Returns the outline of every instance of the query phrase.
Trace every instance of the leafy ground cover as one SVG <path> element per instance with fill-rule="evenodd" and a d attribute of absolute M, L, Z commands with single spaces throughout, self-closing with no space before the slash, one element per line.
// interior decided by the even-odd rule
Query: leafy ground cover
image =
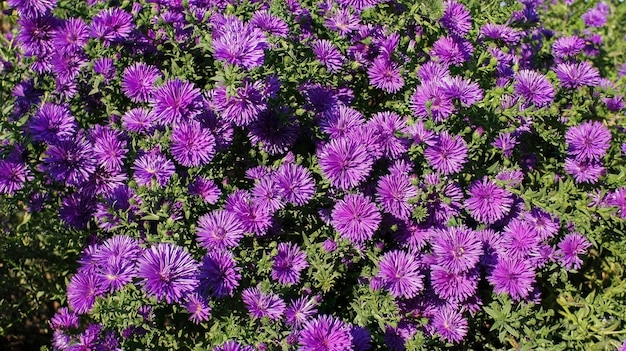
<path fill-rule="evenodd" d="M 73 350 L 426 350 L 450 348 L 462 350 L 620 350 L 626 337 L 625 227 L 626 211 L 626 123 L 624 98 L 626 77 L 626 5 L 619 1 L 383 1 L 379 0 L 277 1 L 162 0 L 130 1 L 9 0 L 4 3 L 0 72 L 0 218 L 3 230 L 0 242 L 0 335 L 2 348 Z"/>

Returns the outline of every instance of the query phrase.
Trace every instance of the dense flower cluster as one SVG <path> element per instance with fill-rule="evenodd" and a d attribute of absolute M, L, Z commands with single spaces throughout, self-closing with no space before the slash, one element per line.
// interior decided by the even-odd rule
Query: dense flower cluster
<path fill-rule="evenodd" d="M 413 21 L 399 32 L 397 26 L 371 21 L 373 8 L 399 17 L 408 12 L 407 4 L 369 0 L 331 0 L 312 10 L 296 0 L 283 2 L 193 1 L 138 1 L 112 7 L 102 1 L 90 1 L 89 18 L 66 16 L 72 11 L 56 11 L 57 0 L 8 1 L 19 15 L 16 39 L 21 61 L 34 73 L 13 87 L 14 113 L 7 123 L 20 132 L 15 141 L 0 144 L 0 194 L 23 197 L 32 212 L 54 207 L 64 225 L 94 233 L 67 285 L 67 304 L 51 320 L 54 350 L 118 349 L 171 322 L 156 321 L 153 313 L 185 314 L 194 327 L 219 330 L 233 340 L 206 341 L 211 350 L 264 350 L 281 345 L 300 350 L 367 350 L 384 339 L 384 349 L 400 350 L 419 333 L 439 343 L 463 343 L 471 330 L 471 320 L 492 297 L 506 294 L 513 302 L 540 302 L 541 273 L 580 269 L 591 243 L 580 229 L 525 194 L 538 178 L 553 174 L 550 184 L 561 182 L 590 191 L 617 167 L 609 159 L 624 141 L 599 114 L 581 113 L 568 105 L 576 94 L 593 99 L 602 112 L 624 114 L 623 85 L 594 66 L 610 7 L 601 3 L 580 17 L 587 29 L 574 35 L 544 28 L 539 18 L 547 2 L 521 1 L 505 23 L 475 24 L 469 7 L 456 0 L 444 1 L 440 16 L 426 28 Z M 395 319 L 364 320 L 342 310 L 353 307 L 353 288 L 387 296 L 394 302 Z M 129 312 L 136 320 L 120 326 L 97 318 L 117 296 L 142 303 Z M 611 187 L 589 205 L 626 219 L 626 187 Z M 274 326 L 272 333 L 238 338 L 220 322 L 245 326 Z M 31 184 L 47 189 L 43 197 Z"/>

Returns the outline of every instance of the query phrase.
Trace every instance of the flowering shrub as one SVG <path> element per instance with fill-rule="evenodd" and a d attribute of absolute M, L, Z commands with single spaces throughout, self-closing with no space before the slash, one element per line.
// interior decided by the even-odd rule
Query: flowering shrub
<path fill-rule="evenodd" d="M 626 258 L 624 227 L 626 216 L 625 51 L 623 27 L 626 11 L 620 3 L 525 0 L 518 2 L 331 0 L 325 2 L 165 0 L 126 1 L 8 0 L 17 27 L 3 38 L 0 188 L 7 240 L 3 253 L 9 257 L 10 248 L 40 242 L 38 249 L 65 262 L 79 262 L 52 273 L 67 282 L 64 297 L 54 290 L 45 297 L 64 301 L 49 322 L 54 350 L 98 349 L 325 350 L 382 350 L 433 349 L 456 345 L 461 349 L 614 349 L 621 345 L 626 321 L 623 269 L 618 263 Z"/>

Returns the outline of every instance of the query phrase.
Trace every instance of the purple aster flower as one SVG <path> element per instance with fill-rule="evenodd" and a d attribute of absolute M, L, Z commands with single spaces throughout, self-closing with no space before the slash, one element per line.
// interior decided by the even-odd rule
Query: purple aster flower
<path fill-rule="evenodd" d="M 473 183 L 469 190 L 470 196 L 465 202 L 465 207 L 470 213 L 473 218 L 482 223 L 487 224 L 492 224 L 501 219 L 510 212 L 513 199 L 510 192 L 499 187 L 495 182 L 484 177 L 482 181 L 477 181 Z"/>
<path fill-rule="evenodd" d="M 572 156 L 577 160 L 581 161 L 590 160 L 598 161 L 605 155 L 610 145 L 611 139 L 611 133 L 608 128 L 598 121 L 588 121 L 577 126 L 570 127 L 566 133 L 565 138 L 568 148 L 568 154 Z"/>
<path fill-rule="evenodd" d="M 258 287 L 247 288 L 242 291 L 242 299 L 252 317 L 258 319 L 265 317 L 269 318 L 271 320 L 279 320 L 283 317 L 286 306 L 283 300 L 277 295 L 273 293 L 265 293 L 260 291 Z"/>
<path fill-rule="evenodd" d="M 101 276 L 87 273 L 76 273 L 71 279 L 67 287 L 67 299 L 71 310 L 78 314 L 83 314 L 88 313 L 92 309 L 97 297 L 102 296 L 105 292 L 104 288 L 107 284 Z"/>
<path fill-rule="evenodd" d="M 347 135 L 349 131 L 359 126 L 364 125 L 365 121 L 362 114 L 357 110 L 343 104 L 338 104 L 338 105 L 325 111 L 320 122 L 320 126 L 322 131 L 330 135 L 331 138 L 339 138 Z"/>
<path fill-rule="evenodd" d="M 105 82 L 109 82 L 115 77 L 116 73 L 116 69 L 114 65 L 113 59 L 108 57 L 98 57 L 93 62 L 93 70 L 98 74 L 103 77 Z"/>
<path fill-rule="evenodd" d="M 450 77 L 450 73 L 447 67 L 435 61 L 429 61 L 419 67 L 418 71 L 418 75 L 422 82 L 437 81 L 441 80 L 446 77 Z"/>
<path fill-rule="evenodd" d="M 395 93 L 404 87 L 404 80 L 400 71 L 400 66 L 387 57 L 378 56 L 369 67 L 367 71 L 369 79 L 371 85 L 388 93 Z"/>
<path fill-rule="evenodd" d="M 432 246 L 432 250 L 436 257 L 437 264 L 454 273 L 458 273 L 465 272 L 476 266 L 482 253 L 482 245 L 476 233 L 470 229 L 462 227 L 449 227 L 444 230 L 438 230 L 438 235 L 435 236 Z"/>
<path fill-rule="evenodd" d="M 555 57 L 559 59 L 564 60 L 571 58 L 582 52 L 586 44 L 584 39 L 574 35 L 575 36 L 571 36 L 559 38 L 552 43 L 552 53 Z"/>
<path fill-rule="evenodd" d="M 597 7 L 590 9 L 581 16 L 586 26 L 591 27 L 601 27 L 606 24 L 607 20 L 608 11 L 603 11 Z"/>
<path fill-rule="evenodd" d="M 122 92 L 130 99 L 134 102 L 149 102 L 154 89 L 154 84 L 161 76 L 161 72 L 155 67 L 141 62 L 137 62 L 125 69 L 122 75 L 121 84 Z"/>
<path fill-rule="evenodd" d="M 229 196 L 226 205 L 226 210 L 232 212 L 241 223 L 245 231 L 260 236 L 264 235 L 270 227 L 272 223 L 272 213 L 269 208 L 262 206 L 259 202 L 254 200 L 247 192 L 238 192 Z"/>
<path fill-rule="evenodd" d="M 70 186 L 77 186 L 88 180 L 91 174 L 96 170 L 92 144 L 87 141 L 84 137 L 80 136 L 73 139 L 59 141 L 49 146 L 44 155 L 43 166 L 44 171 L 56 181 L 64 183 Z"/>
<path fill-rule="evenodd" d="M 505 157 L 511 157 L 514 149 L 519 143 L 515 134 L 511 133 L 501 133 L 494 139 L 494 141 L 491 145 L 501 150 Z"/>
<path fill-rule="evenodd" d="M 455 302 L 463 302 L 471 296 L 475 295 L 478 283 L 480 277 L 476 270 L 472 270 L 468 272 L 453 272 L 443 267 L 436 265 L 430 265 L 430 278 L 431 284 L 435 293 L 443 300 Z"/>
<path fill-rule="evenodd" d="M 271 275 L 273 279 L 284 285 L 291 285 L 299 283 L 301 271 L 308 267 L 307 256 L 305 252 L 301 250 L 298 245 L 291 243 L 278 243 L 278 252 L 273 258 L 272 273 Z"/>
<path fill-rule="evenodd" d="M 198 176 L 193 182 L 188 185 L 188 190 L 191 195 L 199 196 L 205 202 L 209 204 L 216 204 L 219 199 L 221 195 L 221 190 L 217 186 L 214 181 L 204 177 Z"/>
<path fill-rule="evenodd" d="M 78 328 L 79 324 L 79 315 L 65 307 L 60 307 L 54 315 L 49 322 L 51 328 L 57 330 L 61 329 L 65 329 Z"/>
<path fill-rule="evenodd" d="M 599 71 L 588 62 L 575 63 L 561 63 L 556 66 L 555 70 L 556 74 L 560 81 L 562 87 L 574 89 L 583 86 L 595 86 L 599 85 L 600 75 Z"/>
<path fill-rule="evenodd" d="M 451 65 L 459 66 L 470 59 L 473 52 L 473 46 L 468 41 L 455 37 L 446 36 L 440 38 L 434 43 L 430 53 L 431 58 L 436 61 L 447 67 Z"/>
<path fill-rule="evenodd" d="M 280 186 L 273 180 L 271 176 L 263 177 L 256 182 L 251 190 L 252 199 L 258 206 L 267 208 L 268 212 L 273 214 L 278 210 L 284 208 L 286 204 L 285 200 L 280 193 Z"/>
<path fill-rule="evenodd" d="M 219 87 L 214 91 L 213 98 L 216 110 L 225 121 L 231 122 L 237 126 L 246 126 L 257 120 L 262 112 L 267 109 L 267 100 L 263 93 L 263 83 L 259 81 L 251 82 L 247 80 L 241 86 L 236 88 L 234 93 L 228 93 L 225 87 Z"/>
<path fill-rule="evenodd" d="M 101 127 L 94 131 L 92 138 L 94 142 L 93 145 L 93 151 L 96 162 L 107 171 L 114 172 L 118 172 L 122 170 L 128 149 L 126 148 L 127 144 L 122 135 L 119 131 L 106 127 Z"/>
<path fill-rule="evenodd" d="M 350 333 L 352 337 L 352 351 L 366 351 L 371 349 L 371 334 L 366 328 L 358 326 L 352 326 Z"/>
<path fill-rule="evenodd" d="M 64 52 L 74 52 L 82 50 L 86 45 L 89 39 L 89 29 L 82 18 L 70 18 L 65 20 L 58 30 L 57 29 L 53 35 L 53 40 L 55 49 Z"/>
<path fill-rule="evenodd" d="M 305 323 L 302 330 L 299 335 L 299 339 L 300 351 L 347 351 L 352 350 L 352 338 L 350 326 L 339 319 L 335 317 L 327 315 L 321 315 Z"/>
<path fill-rule="evenodd" d="M 48 14 L 34 17 L 21 17 L 18 19 L 17 26 L 18 30 L 17 39 L 26 56 L 40 56 L 45 58 L 53 52 L 53 36 L 60 23 L 58 19 Z"/>
<path fill-rule="evenodd" d="M 467 159 L 467 154 L 468 150 L 465 140 L 460 136 L 451 136 L 447 131 L 443 131 L 437 138 L 436 142 L 425 150 L 424 155 L 431 167 L 435 170 L 445 175 L 457 173 L 461 171 Z"/>
<path fill-rule="evenodd" d="M 524 69 L 515 74 L 515 81 L 513 85 L 515 93 L 526 101 L 527 104 L 533 104 L 538 107 L 542 107 L 551 104 L 554 98 L 554 88 L 545 76 L 535 71 Z"/>
<path fill-rule="evenodd" d="M 439 80 L 424 81 L 423 84 L 418 86 L 411 98 L 410 106 L 414 114 L 418 119 L 430 117 L 436 122 L 442 122 L 455 112 L 455 108 L 451 99 L 447 97 L 442 88 Z"/>
<path fill-rule="evenodd" d="M 56 7 L 57 0 L 7 0 L 7 3 L 11 9 L 12 8 L 16 9 L 22 17 L 28 17 L 30 18 L 48 14 L 52 10 Z"/>
<path fill-rule="evenodd" d="M 257 119 L 248 125 L 248 136 L 252 144 L 259 144 L 260 148 L 271 155 L 276 155 L 285 153 L 293 146 L 297 139 L 300 128 L 298 120 L 293 117 L 289 108 L 283 106 L 275 109 L 268 109 L 260 113 Z"/>
<path fill-rule="evenodd" d="M 546 240 L 552 238 L 559 230 L 559 223 L 558 218 L 553 218 L 551 214 L 542 210 L 538 208 L 534 208 L 530 211 L 530 215 L 525 217 L 525 221 L 529 222 L 534 228 L 541 241 L 542 240 Z"/>
<path fill-rule="evenodd" d="M 529 222 L 516 218 L 511 220 L 502 233 L 502 247 L 508 257 L 512 257 L 522 259 L 536 254 L 539 246 L 540 238 L 536 231 Z"/>
<path fill-rule="evenodd" d="M 325 17 L 326 17 L 325 26 L 326 28 L 339 33 L 340 37 L 345 37 L 352 32 L 357 31 L 360 27 L 360 19 L 358 15 L 353 13 L 349 8 L 343 8 L 337 9 L 335 8 L 330 11 L 326 12 Z"/>
<path fill-rule="evenodd" d="M 208 300 L 203 297 L 197 293 L 193 293 L 185 298 L 185 309 L 190 313 L 189 320 L 196 324 L 200 324 L 200 323 L 209 319 L 211 310 Z"/>
<path fill-rule="evenodd" d="M 570 233 L 563 238 L 559 243 L 556 253 L 558 260 L 562 267 L 568 270 L 575 269 L 579 269 L 583 263 L 579 256 L 586 253 L 588 248 L 591 247 L 591 243 L 582 235 L 578 233 Z"/>
<path fill-rule="evenodd" d="M 286 320 L 287 324 L 291 326 L 299 329 L 302 325 L 308 321 L 311 316 L 317 314 L 317 309 L 319 302 L 317 297 L 310 298 L 301 296 L 298 299 L 290 301 L 287 307 L 285 312 Z"/>
<path fill-rule="evenodd" d="M 421 264 L 417 256 L 413 253 L 398 250 L 394 250 L 386 253 L 381 259 L 379 263 L 379 272 L 377 276 L 382 279 L 385 287 L 395 298 L 414 298 L 424 287 L 422 280 L 424 276 L 421 273 Z"/>
<path fill-rule="evenodd" d="M 410 323 L 403 319 L 398 324 L 396 327 L 390 325 L 386 325 L 385 328 L 384 340 L 387 346 L 390 351 L 406 351 L 406 343 L 417 333 L 417 329 L 413 323 Z"/>
<path fill-rule="evenodd" d="M 237 266 L 233 254 L 229 251 L 216 249 L 209 251 L 202 261 L 200 268 L 200 286 L 203 291 L 218 299 L 227 296 L 233 296 L 233 292 L 239 285 L 239 281 L 241 278 L 240 270 Z"/>
<path fill-rule="evenodd" d="M 569 157 L 565 159 L 564 165 L 564 169 L 566 173 L 573 176 L 576 183 L 586 183 L 595 184 L 599 179 L 602 176 L 606 173 L 604 167 L 601 162 L 588 160 L 580 161 Z"/>
<path fill-rule="evenodd" d="M 103 40 L 105 46 L 123 41 L 129 38 L 131 33 L 135 27 L 132 14 L 116 7 L 105 9 L 100 11 L 97 15 L 93 17 L 90 27 L 90 31 L 92 36 Z"/>
<path fill-rule="evenodd" d="M 617 212 L 621 218 L 626 218 L 626 187 L 621 187 L 607 194 L 606 201 L 606 206 L 613 206 L 617 207 Z"/>
<path fill-rule="evenodd" d="M 156 123 L 162 125 L 174 125 L 182 121 L 190 119 L 201 112 L 202 103 L 200 90 L 191 83 L 175 78 L 165 82 L 165 83 L 154 90 L 150 102 Z"/>
<path fill-rule="evenodd" d="M 255 351 L 254 347 L 247 345 L 239 344 L 241 343 L 231 340 L 225 342 L 219 346 L 215 347 L 212 351 Z"/>
<path fill-rule="evenodd" d="M 83 53 L 77 52 L 58 52 L 53 54 L 50 62 L 51 64 L 51 70 L 58 80 L 65 82 L 73 82 L 87 62 L 87 57 Z"/>
<path fill-rule="evenodd" d="M 198 264 L 188 252 L 183 248 L 174 244 L 168 243 L 161 243 L 145 250 L 138 262 L 137 276 L 141 279 L 142 288 L 149 297 L 155 297 L 162 302 L 163 298 L 168 303 L 181 302 L 183 298 L 194 291 L 198 285 Z"/>
<path fill-rule="evenodd" d="M 512 257 L 501 257 L 493 270 L 487 279 L 493 285 L 495 293 L 500 294 L 506 293 L 510 295 L 512 299 L 519 300 L 527 297 L 533 289 L 532 285 L 535 280 L 535 273 L 532 267 L 524 260 Z"/>
<path fill-rule="evenodd" d="M 451 100 L 454 99 L 458 99 L 464 105 L 468 107 L 475 104 L 483 99 L 483 92 L 477 83 L 475 83 L 468 79 L 464 79 L 460 77 L 454 77 L 448 76 L 441 79 L 440 88 L 446 98 Z"/>
<path fill-rule="evenodd" d="M 213 54 L 215 59 L 220 60 L 232 65 L 236 65 L 247 69 L 251 69 L 262 65 L 264 60 L 264 51 L 268 46 L 267 40 L 261 29 L 249 24 L 245 24 L 236 17 L 229 16 L 224 19 L 223 23 L 214 27 L 212 44 L 213 46 Z"/>
<path fill-rule="evenodd" d="M 449 0 L 445 2 L 446 7 L 444 11 L 443 16 L 439 19 L 439 23 L 451 34 L 460 37 L 462 37 L 469 33 L 472 24 L 471 21 L 471 17 L 470 13 L 464 5 L 453 0 Z"/>
<path fill-rule="evenodd" d="M 345 59 L 341 53 L 331 41 L 324 39 L 314 41 L 311 47 L 318 61 L 322 63 L 331 73 L 337 73 L 341 68 Z"/>
<path fill-rule="evenodd" d="M 373 234 L 377 230 L 381 220 L 381 216 L 375 204 L 371 202 L 368 198 L 360 194 L 348 194 L 341 200 L 336 203 L 332 212 L 332 226 L 345 238 L 356 244 L 364 242 L 372 238 Z"/>
<path fill-rule="evenodd" d="M 138 185 L 143 186 L 150 186 L 154 180 L 158 186 L 165 186 L 169 181 L 175 171 L 175 167 L 172 161 L 168 160 L 158 149 L 153 149 L 145 153 L 136 159 L 132 167 L 134 174 L 134 178 Z"/>
<path fill-rule="evenodd" d="M 188 167 L 195 167 L 207 164 L 211 161 L 215 153 L 215 138 L 209 130 L 202 127 L 199 122 L 193 120 L 180 122 L 174 128 L 171 137 L 171 152 L 175 160 L 182 165 Z"/>
<path fill-rule="evenodd" d="M 282 19 L 277 17 L 273 15 L 267 10 L 261 10 L 255 12 L 249 22 L 249 24 L 258 28 L 267 33 L 280 37 L 286 37 L 289 33 L 289 27 Z"/>
<path fill-rule="evenodd" d="M 127 130 L 131 132 L 140 133 L 146 133 L 152 131 L 155 125 L 154 120 L 154 114 L 149 110 L 145 108 L 133 108 L 125 113 L 122 117 L 122 126 Z"/>
<path fill-rule="evenodd" d="M 380 145 L 385 156 L 391 159 L 395 159 L 407 152 L 409 142 L 406 138 L 399 137 L 395 134 L 402 132 L 406 127 L 406 118 L 395 113 L 387 111 L 375 113 L 366 125 L 375 130 L 375 134 L 378 138 L 378 145 Z"/>
<path fill-rule="evenodd" d="M 366 147 L 350 138 L 340 138 L 338 139 L 333 139 L 318 151 L 318 163 L 324 175 L 330 182 L 335 187 L 345 190 L 352 188 L 360 184 L 367 177 L 371 170 L 373 164 L 373 160 L 368 153 Z"/>
<path fill-rule="evenodd" d="M 196 239 L 200 245 L 208 250 L 217 249 L 226 249 L 236 247 L 239 241 L 243 236 L 244 232 L 241 224 L 231 212 L 220 210 L 211 212 L 202 216 L 198 220 L 198 224 L 196 228 L 197 235 Z"/>
<path fill-rule="evenodd" d="M 408 220 L 411 215 L 412 205 L 410 204 L 410 200 L 418 195 L 418 189 L 412 184 L 408 175 L 401 173 L 393 173 L 381 177 L 378 182 L 376 190 L 377 194 L 376 200 L 381 204 L 383 209 L 397 218 L 404 220 Z"/>
<path fill-rule="evenodd" d="M 435 312 L 431 322 L 435 332 L 441 336 L 444 341 L 456 343 L 461 342 L 467 334 L 468 330 L 468 322 L 457 309 L 450 306 L 445 306 L 439 309 Z"/>
<path fill-rule="evenodd" d="M 298 206 L 302 206 L 312 199 L 316 191 L 316 184 L 309 170 L 301 165 L 294 164 L 290 162 L 286 162 L 280 166 L 273 175 L 273 179 L 279 188 L 280 194 L 289 202 Z"/>
<path fill-rule="evenodd" d="M 617 95 L 619 96 L 607 97 L 602 99 L 608 110 L 612 112 L 618 112 L 624 109 L 626 106 L 621 95 Z"/>
<path fill-rule="evenodd" d="M 58 105 L 50 103 L 44 103 L 38 110 L 29 122 L 29 127 L 33 140 L 38 141 L 44 141 L 48 143 L 53 143 L 59 140 L 63 140 L 73 137 L 77 128 L 77 124 L 75 118 L 71 114 L 67 105 Z"/>

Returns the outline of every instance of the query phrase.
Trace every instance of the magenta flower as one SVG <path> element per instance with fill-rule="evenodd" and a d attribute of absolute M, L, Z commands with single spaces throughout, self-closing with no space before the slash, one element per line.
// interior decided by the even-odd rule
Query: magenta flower
<path fill-rule="evenodd" d="M 445 2 L 445 9 L 443 15 L 439 20 L 440 25 L 449 31 L 449 33 L 456 36 L 462 37 L 468 34 L 471 28 L 472 22 L 470 13 L 464 5 L 453 0 L 449 0 Z"/>
<path fill-rule="evenodd" d="M 335 73 L 339 72 L 343 64 L 344 57 L 339 50 L 335 47 L 333 43 L 325 39 L 315 40 L 311 47 L 318 61 L 320 61 L 330 72 Z"/>
<path fill-rule="evenodd" d="M 280 195 L 284 197 L 289 202 L 295 205 L 300 206 L 304 205 L 314 197 L 316 191 L 315 182 L 309 170 L 302 166 L 287 162 L 280 166 L 278 170 L 273 175 L 273 180 L 279 188 Z"/>
<path fill-rule="evenodd" d="M 400 71 L 400 66 L 388 58 L 380 56 L 376 58 L 368 69 L 369 80 L 371 85 L 388 93 L 397 93 L 404 85 L 404 80 Z"/>
<path fill-rule="evenodd" d="M 515 81 L 513 85 L 515 93 L 520 97 L 524 99 L 527 104 L 533 104 L 538 107 L 546 106 L 552 103 L 555 95 L 554 88 L 545 76 L 535 71 L 529 70 L 521 70 L 515 74 Z"/>
<path fill-rule="evenodd" d="M 258 28 L 249 24 L 245 24 L 236 17 L 230 16 L 223 18 L 223 23 L 218 24 L 213 32 L 213 38 L 212 42 L 213 48 L 213 54 L 216 60 L 220 60 L 232 65 L 236 65 L 247 69 L 251 69 L 262 65 L 264 60 L 264 50 L 268 47 L 267 40 L 263 32 Z"/>
<path fill-rule="evenodd" d="M 242 225 L 232 212 L 221 210 L 217 210 L 204 215 L 199 218 L 196 230 L 197 237 L 196 239 L 201 246 L 208 250 L 217 250 L 233 248 L 237 246 L 244 233 Z"/>
<path fill-rule="evenodd" d="M 190 313 L 189 320 L 196 324 L 200 324 L 202 321 L 206 321 L 209 319 L 211 310 L 207 299 L 206 299 L 197 293 L 192 293 L 186 297 L 184 305 L 186 310 Z"/>
<path fill-rule="evenodd" d="M 466 318 L 464 318 L 460 312 L 451 306 L 445 306 L 435 311 L 432 321 L 431 322 L 434 329 L 445 341 L 457 343 L 463 340 L 467 334 L 468 330 L 468 322 Z"/>
<path fill-rule="evenodd" d="M 327 315 L 321 315 L 305 323 L 302 330 L 299 335 L 299 339 L 300 351 L 348 351 L 352 350 L 352 336 L 350 332 L 350 328 L 346 323 L 335 317 Z"/>
<path fill-rule="evenodd" d="M 421 264 L 415 254 L 399 250 L 395 250 L 386 253 L 381 259 L 379 263 L 379 272 L 377 276 L 382 279 L 385 287 L 395 298 L 414 298 L 424 287 L 422 280 L 424 276 L 421 273 Z"/>
<path fill-rule="evenodd" d="M 345 138 L 333 139 L 318 151 L 318 161 L 323 173 L 333 186 L 342 189 L 349 189 L 356 186 L 365 180 L 371 170 L 373 164 L 373 160 L 369 155 L 366 148 L 363 144 L 355 142 L 353 139 Z"/>
<path fill-rule="evenodd" d="M 560 81 L 562 87 L 567 88 L 575 89 L 582 86 L 597 86 L 600 82 L 601 77 L 598 69 L 594 67 L 587 61 L 576 63 L 559 63 L 554 70 Z"/>
<path fill-rule="evenodd" d="M 492 224 L 501 219 L 510 212 L 513 201 L 512 194 L 508 191 L 499 187 L 495 182 L 484 177 L 482 181 L 477 181 L 470 187 L 469 191 L 471 196 L 465 202 L 465 207 L 470 213 L 473 218 L 482 223 L 487 224 Z"/>
<path fill-rule="evenodd" d="M 444 230 L 438 230 L 438 235 L 436 235 L 432 244 L 432 250 L 435 255 L 435 259 L 438 265 L 454 273 L 458 273 L 465 272 L 476 266 L 482 253 L 482 245 L 477 235 L 473 230 L 462 227 L 449 227 Z"/>
<path fill-rule="evenodd" d="M 611 139 L 611 133 L 608 128 L 604 126 L 601 122 L 595 121 L 588 121 L 577 126 L 570 127 L 566 133 L 565 138 L 568 148 L 568 153 L 576 159 L 580 161 L 591 160 L 600 160 L 606 153 L 610 145 Z"/>
<path fill-rule="evenodd" d="M 183 166 L 190 167 L 196 167 L 207 164 L 212 160 L 215 153 L 215 139 L 211 132 L 207 129 L 202 127 L 199 122 L 193 120 L 191 121 L 178 123 L 174 128 L 171 137 L 171 152 L 174 159 Z"/>
<path fill-rule="evenodd" d="M 402 220 L 408 220 L 411 215 L 412 207 L 410 200 L 418 195 L 418 190 L 411 182 L 409 176 L 403 173 L 396 172 L 391 174 L 383 176 L 379 179 L 376 190 L 377 194 L 376 200 L 380 203 L 385 211 Z"/>
<path fill-rule="evenodd" d="M 121 84 L 123 93 L 134 102 L 147 102 L 149 101 L 153 91 L 155 82 L 160 78 L 161 72 L 155 67 L 141 62 L 137 62 L 125 69 L 122 75 Z"/>
<path fill-rule="evenodd" d="M 464 139 L 459 136 L 451 136 L 447 131 L 443 131 L 437 138 L 436 142 L 425 150 L 424 155 L 431 167 L 435 170 L 445 175 L 457 173 L 461 171 L 467 159 L 467 145 Z"/>
<path fill-rule="evenodd" d="M 292 285 L 298 283 L 302 270 L 308 267 L 307 256 L 305 252 L 301 250 L 298 245 L 291 243 L 278 243 L 278 252 L 273 258 L 272 272 L 271 275 L 273 279 L 284 285 Z"/>
<path fill-rule="evenodd" d="M 150 101 L 155 122 L 161 125 L 172 125 L 191 118 L 200 113 L 202 105 L 200 90 L 191 83 L 175 78 L 156 88 L 153 92 Z"/>
<path fill-rule="evenodd" d="M 377 230 L 382 217 L 375 204 L 371 202 L 368 198 L 360 194 L 348 194 L 341 200 L 336 203 L 332 212 L 332 225 L 342 236 L 354 243 L 362 243 L 372 238 L 373 234 Z"/>
<path fill-rule="evenodd" d="M 175 167 L 172 161 L 168 160 L 159 150 L 154 149 L 145 153 L 136 159 L 132 167 L 134 174 L 134 178 L 138 185 L 143 186 L 150 186 L 154 180 L 158 186 L 164 186 L 168 183 L 175 170 Z"/>
<path fill-rule="evenodd" d="M 279 320 L 283 317 L 286 306 L 283 300 L 277 295 L 273 293 L 266 293 L 262 292 L 256 287 L 252 288 L 247 288 L 242 291 L 242 299 L 252 317 L 258 319 L 266 317 L 272 320 Z"/>
<path fill-rule="evenodd" d="M 519 300 L 528 297 L 532 289 L 532 285 L 535 280 L 535 273 L 532 267 L 525 261 L 517 258 L 509 257 L 501 257 L 488 278 L 489 282 L 494 286 L 494 291 L 498 294 L 508 293 L 512 299 Z"/>
<path fill-rule="evenodd" d="M 578 256 L 586 253 L 591 244 L 584 236 L 579 233 L 570 233 L 561 240 L 558 245 L 558 249 L 556 252 L 557 258 L 562 267 L 568 270 L 574 269 L 578 269 L 582 266 L 583 260 Z"/>

